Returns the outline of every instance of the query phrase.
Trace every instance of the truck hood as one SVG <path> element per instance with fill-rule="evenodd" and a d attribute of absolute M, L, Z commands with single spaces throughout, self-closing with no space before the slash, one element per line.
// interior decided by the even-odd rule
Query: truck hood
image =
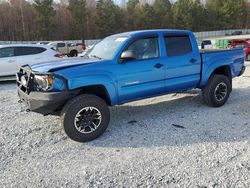
<path fill-rule="evenodd" d="M 31 68 L 33 71 L 38 72 L 44 73 L 47 72 L 52 72 L 58 70 L 64 69 L 65 68 L 77 66 L 90 64 L 104 61 L 102 60 L 97 59 L 93 59 L 75 58 L 68 58 L 70 59 L 66 59 L 53 61 L 46 62 L 32 65 Z"/>

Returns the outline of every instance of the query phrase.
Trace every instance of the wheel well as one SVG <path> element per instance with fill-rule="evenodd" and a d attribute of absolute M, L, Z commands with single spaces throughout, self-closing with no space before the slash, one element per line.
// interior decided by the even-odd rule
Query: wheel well
<path fill-rule="evenodd" d="M 230 67 L 228 66 L 223 66 L 221 67 L 220 67 L 214 70 L 213 74 L 211 75 L 215 74 L 219 74 L 224 75 L 230 78 L 232 78 L 231 71 Z"/>
<path fill-rule="evenodd" d="M 81 88 L 80 89 L 80 93 L 78 94 L 90 94 L 95 95 L 101 98 L 109 105 L 111 105 L 111 101 L 108 93 L 105 87 L 106 86 L 100 85 L 96 85 L 92 86 L 89 86 Z"/>
<path fill-rule="evenodd" d="M 78 53 L 77 50 L 73 49 L 75 50 L 71 50 L 70 53 L 74 52 Z"/>
<path fill-rule="evenodd" d="M 220 67 L 214 70 L 214 73 L 213 71 L 212 75 L 217 74 L 223 75 L 227 76 L 230 80 L 231 85 L 232 83 L 232 77 L 231 70 L 229 66 L 223 66 L 221 67 Z"/>

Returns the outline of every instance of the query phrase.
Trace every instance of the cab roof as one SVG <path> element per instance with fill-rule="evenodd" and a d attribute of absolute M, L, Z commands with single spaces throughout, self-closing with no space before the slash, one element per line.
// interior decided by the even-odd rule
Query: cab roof
<path fill-rule="evenodd" d="M 187 34 L 191 33 L 191 31 L 185 30 L 166 29 L 157 29 L 153 30 L 140 30 L 125 32 L 113 35 L 111 36 L 120 37 L 131 37 L 143 35 L 158 34 Z"/>

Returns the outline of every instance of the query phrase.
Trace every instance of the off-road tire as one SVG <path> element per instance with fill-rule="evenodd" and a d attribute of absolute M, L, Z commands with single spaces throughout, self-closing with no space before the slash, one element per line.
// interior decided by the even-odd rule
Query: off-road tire
<path fill-rule="evenodd" d="M 224 75 L 223 75 L 216 74 L 212 75 L 204 89 L 202 89 L 202 96 L 203 100 L 208 106 L 215 107 L 220 107 L 224 105 L 227 101 L 229 97 L 232 90 L 232 87 L 230 78 Z M 221 100 L 218 100 L 218 96 L 216 96 L 216 92 L 221 85 L 225 88 L 226 86 L 226 92 L 224 98 L 223 96 Z"/>
<path fill-rule="evenodd" d="M 78 52 L 76 50 L 72 50 L 71 52 L 70 50 L 70 57 L 77 57 L 78 56 Z"/>
<path fill-rule="evenodd" d="M 104 100 L 94 95 L 84 94 L 76 97 L 71 100 L 64 106 L 62 111 L 61 114 L 61 122 L 64 128 L 66 134 L 73 140 L 79 142 L 87 142 L 95 139 L 102 135 L 104 133 L 108 126 L 110 118 L 110 114 L 108 106 Z M 97 109 L 98 109 L 101 114 L 101 120 L 100 124 L 96 129 L 96 130 L 90 133 L 82 133 L 77 130 L 75 123 L 75 119 L 80 110 L 89 107 L 93 107 Z"/>

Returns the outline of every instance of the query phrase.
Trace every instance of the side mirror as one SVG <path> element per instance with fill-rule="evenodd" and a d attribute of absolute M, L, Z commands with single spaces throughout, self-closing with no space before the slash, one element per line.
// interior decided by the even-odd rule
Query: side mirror
<path fill-rule="evenodd" d="M 128 51 L 124 51 L 121 55 L 120 59 L 123 60 L 131 60 L 135 59 L 135 55 L 134 55 L 133 51 L 127 50 Z"/>

